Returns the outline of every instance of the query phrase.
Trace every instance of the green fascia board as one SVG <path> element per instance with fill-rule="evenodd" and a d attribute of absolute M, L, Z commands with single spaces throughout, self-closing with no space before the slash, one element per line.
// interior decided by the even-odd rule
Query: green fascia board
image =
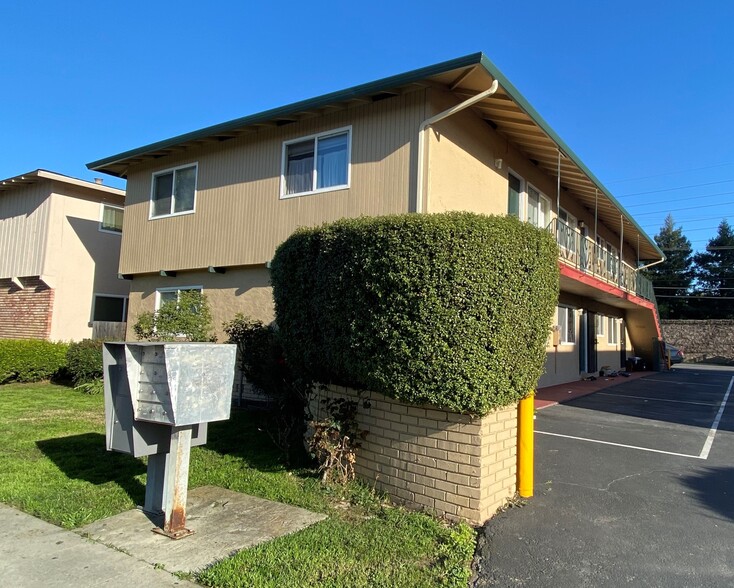
<path fill-rule="evenodd" d="M 662 259 L 666 257 L 655 242 L 602 183 L 560 137 L 534 108 L 530 104 L 519 91 L 486 56 L 482 53 L 480 58 L 482 66 L 498 81 L 500 85 L 513 99 L 556 144 L 562 152 L 578 166 L 592 181 L 600 190 L 624 215 L 658 252 Z"/>
<path fill-rule="evenodd" d="M 132 157 L 167 148 L 189 141 L 235 130 L 250 125 L 268 121 L 289 115 L 299 111 L 312 109 L 382 91 L 402 85 L 423 80 L 428 77 L 456 69 L 480 64 L 483 57 L 483 53 L 476 53 L 452 60 L 345 89 L 244 117 L 201 129 L 131 150 L 87 164 L 87 169 L 96 170 Z"/>
<path fill-rule="evenodd" d="M 414 82 L 459 68 L 481 65 L 492 77 L 496 79 L 505 91 L 543 130 L 557 145 L 561 151 L 577 165 L 595 184 L 605 196 L 611 200 L 655 249 L 661 257 L 665 257 L 662 251 L 633 218 L 530 104 L 519 91 L 490 60 L 484 53 L 479 52 L 411 71 L 291 104 L 204 128 L 147 145 L 86 164 L 88 169 L 97 171 L 109 165 L 117 163 L 129 158 L 164 149 L 183 143 L 238 129 L 250 125 L 260 123 L 287 116 L 299 111 L 312 109 L 382 91 Z"/>

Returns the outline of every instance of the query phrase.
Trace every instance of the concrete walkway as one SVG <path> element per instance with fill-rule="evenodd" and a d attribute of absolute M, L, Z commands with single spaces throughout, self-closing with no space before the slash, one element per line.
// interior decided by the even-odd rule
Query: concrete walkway
<path fill-rule="evenodd" d="M 642 372 L 632 372 L 626 377 L 622 376 L 604 377 L 597 376 L 595 380 L 581 380 L 573 382 L 540 388 L 536 392 L 534 404 L 536 410 L 538 410 L 564 403 L 580 397 L 588 395 L 608 387 L 617 385 L 640 378 L 653 375 L 658 372 L 647 371 Z"/>
<path fill-rule="evenodd" d="M 134 509 L 95 522 L 74 531 L 65 530 L 0 503 L 0 585 L 16 588 L 52 588 L 112 586 L 122 588 L 185 586 L 199 586 L 173 575 L 178 572 L 194 573 L 241 550 L 303 529 L 324 519 L 326 515 L 212 486 L 202 486 L 188 492 L 186 526 L 195 533 L 177 541 L 151 531 L 155 525 L 142 511 Z M 156 521 L 155 526 L 162 527 L 162 521 Z"/>
<path fill-rule="evenodd" d="M 67 588 L 71 586 L 78 588 L 108 586 L 138 588 L 142 586 L 169 587 L 193 587 L 198 585 L 180 579 L 166 571 L 155 568 L 122 552 L 88 540 L 71 531 L 65 530 L 4 505 L 0 504 L 0 527 L 3 531 L 0 535 L 0 585 L 18 588 Z"/>

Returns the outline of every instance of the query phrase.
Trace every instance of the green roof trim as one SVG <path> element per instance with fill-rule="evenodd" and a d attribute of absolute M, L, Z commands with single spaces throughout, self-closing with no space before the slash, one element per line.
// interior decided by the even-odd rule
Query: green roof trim
<path fill-rule="evenodd" d="M 285 117 L 299 111 L 315 109 L 331 104 L 375 93 L 399 86 L 423 80 L 429 77 L 465 67 L 480 65 L 496 80 L 505 91 L 558 146 L 560 150 L 582 170 L 600 190 L 624 215 L 647 240 L 661 256 L 666 257 L 657 245 L 609 191 L 531 105 L 517 89 L 483 52 L 479 52 L 407 72 L 283 106 L 197 130 L 130 150 L 86 164 L 88 169 L 103 172 L 105 167 L 119 163 L 127 159 L 172 147 L 182 143 L 233 131 L 246 126 Z"/>

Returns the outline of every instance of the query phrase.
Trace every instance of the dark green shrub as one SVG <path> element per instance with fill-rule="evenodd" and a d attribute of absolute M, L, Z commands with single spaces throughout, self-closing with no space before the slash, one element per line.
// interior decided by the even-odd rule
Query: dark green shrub
<path fill-rule="evenodd" d="M 197 290 L 181 290 L 177 300 L 164 302 L 156 312 L 144 312 L 139 315 L 133 329 L 138 339 L 152 341 L 184 341 L 213 342 L 217 340 L 212 331 L 212 322 L 210 308 L 206 295 Z"/>
<path fill-rule="evenodd" d="M 66 365 L 66 355 L 68 347 L 67 343 L 56 343 L 43 340 L 0 340 L 0 384 L 11 382 L 32 382 L 46 380 L 56 377 L 63 371 Z"/>
<path fill-rule="evenodd" d="M 270 403 L 266 424 L 266 430 L 275 444 L 291 463 L 302 461 L 304 457 L 303 437 L 305 432 L 305 414 L 308 398 L 313 388 L 313 382 L 304 378 L 285 361 L 282 345 L 277 331 L 271 326 L 267 326 L 260 322 L 238 313 L 233 320 L 223 325 L 223 330 L 228 336 L 227 343 L 236 344 L 238 349 L 238 366 L 242 375 L 254 386 L 266 395 Z"/>
<path fill-rule="evenodd" d="M 103 374 L 102 341 L 85 339 L 80 342 L 74 342 L 70 344 L 66 355 L 67 363 L 67 369 L 74 385 L 86 384 L 102 378 Z"/>
<path fill-rule="evenodd" d="M 557 246 L 550 234 L 511 217 L 493 217 L 462 212 L 433 215 L 407 215 L 343 220 L 323 227 L 298 230 L 278 248 L 272 262 L 271 273 L 278 324 L 288 361 L 316 381 L 372 390 L 407 402 L 431 404 L 452 410 L 481 415 L 516 401 L 533 391 L 544 365 L 545 347 L 558 294 Z"/>

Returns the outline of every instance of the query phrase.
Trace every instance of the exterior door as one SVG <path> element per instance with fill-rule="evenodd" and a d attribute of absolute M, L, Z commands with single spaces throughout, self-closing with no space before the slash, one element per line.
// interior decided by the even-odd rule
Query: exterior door
<path fill-rule="evenodd" d="M 588 342 L 587 349 L 587 364 L 589 373 L 593 373 L 598 370 L 597 355 L 596 319 L 596 314 L 592 312 L 587 311 L 586 332 L 586 337 Z"/>

